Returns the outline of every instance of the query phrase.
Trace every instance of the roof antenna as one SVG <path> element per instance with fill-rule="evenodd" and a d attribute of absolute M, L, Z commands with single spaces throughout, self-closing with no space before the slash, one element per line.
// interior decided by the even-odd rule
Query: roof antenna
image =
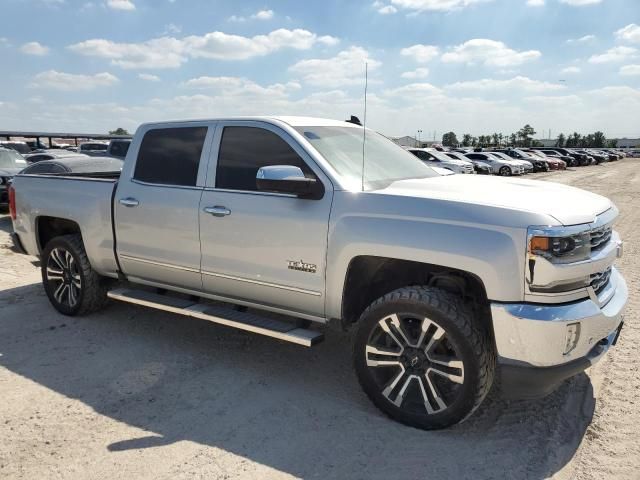
<path fill-rule="evenodd" d="M 364 101 L 364 106 L 363 129 L 363 136 L 362 159 L 362 170 L 361 185 L 361 189 L 364 193 L 365 187 L 364 185 L 365 181 L 365 156 L 366 134 L 367 106 L 367 100 L 368 78 L 368 62 L 365 62 L 365 78 Z"/>

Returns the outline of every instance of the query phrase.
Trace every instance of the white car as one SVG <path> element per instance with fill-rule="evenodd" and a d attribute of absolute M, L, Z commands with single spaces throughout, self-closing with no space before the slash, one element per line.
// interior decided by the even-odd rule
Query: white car
<path fill-rule="evenodd" d="M 447 151 L 446 155 L 454 159 L 466 161 L 471 161 L 477 174 L 486 175 L 491 175 L 496 173 L 491 165 L 488 164 L 488 163 L 476 160 L 469 160 L 463 153 L 451 151 Z"/>
<path fill-rule="evenodd" d="M 525 173 L 531 173 L 534 171 L 534 167 L 532 163 L 526 160 L 513 158 L 506 154 L 501 152 L 491 152 L 491 154 L 497 157 L 507 161 L 511 161 L 519 164 L 523 166 L 525 170 Z"/>
<path fill-rule="evenodd" d="M 438 167 L 447 169 L 459 174 L 474 174 L 475 172 L 472 162 L 467 160 L 457 160 L 450 157 L 443 152 L 441 152 L 433 148 L 409 148 L 408 151 L 431 167 Z"/>
<path fill-rule="evenodd" d="M 476 160 L 490 165 L 495 173 L 502 176 L 521 175 L 525 174 L 525 167 L 512 159 L 507 160 L 487 152 L 471 152 L 464 155 L 471 160 Z"/>

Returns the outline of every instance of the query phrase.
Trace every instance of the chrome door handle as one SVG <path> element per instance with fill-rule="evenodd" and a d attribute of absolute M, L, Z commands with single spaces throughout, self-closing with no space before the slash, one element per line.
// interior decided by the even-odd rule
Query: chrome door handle
<path fill-rule="evenodd" d="M 119 203 L 124 206 L 129 207 L 135 207 L 139 205 L 139 201 L 135 198 L 127 197 L 128 198 L 123 198 L 119 200 Z"/>
<path fill-rule="evenodd" d="M 222 217 L 227 216 L 231 214 L 231 210 L 223 206 L 216 206 L 212 207 L 206 207 L 204 208 L 204 212 L 217 217 Z"/>

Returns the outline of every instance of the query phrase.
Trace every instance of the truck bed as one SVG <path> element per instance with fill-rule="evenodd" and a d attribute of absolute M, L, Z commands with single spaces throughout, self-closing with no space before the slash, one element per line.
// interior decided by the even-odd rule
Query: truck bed
<path fill-rule="evenodd" d="M 96 271 L 104 275 L 114 276 L 118 272 L 114 250 L 114 238 L 112 226 L 112 205 L 114 192 L 121 172 L 102 172 L 88 173 L 84 172 L 79 174 L 46 174 L 18 175 L 12 180 L 15 193 L 17 216 L 13 229 L 18 235 L 24 247 L 29 254 L 38 256 L 41 251 L 39 237 L 42 233 L 39 229 L 40 223 L 48 217 L 68 220 L 82 226 L 82 235 L 89 260 Z"/>

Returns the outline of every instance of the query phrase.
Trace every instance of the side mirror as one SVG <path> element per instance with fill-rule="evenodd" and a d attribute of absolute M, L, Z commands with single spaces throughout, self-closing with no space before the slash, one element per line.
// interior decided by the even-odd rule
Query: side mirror
<path fill-rule="evenodd" d="M 261 167 L 257 173 L 256 178 L 257 190 L 262 191 L 295 195 L 300 198 L 317 200 L 322 198 L 324 194 L 324 190 L 322 183 L 312 178 L 307 178 L 299 167 L 286 165 L 276 165 L 272 166 Z"/>

